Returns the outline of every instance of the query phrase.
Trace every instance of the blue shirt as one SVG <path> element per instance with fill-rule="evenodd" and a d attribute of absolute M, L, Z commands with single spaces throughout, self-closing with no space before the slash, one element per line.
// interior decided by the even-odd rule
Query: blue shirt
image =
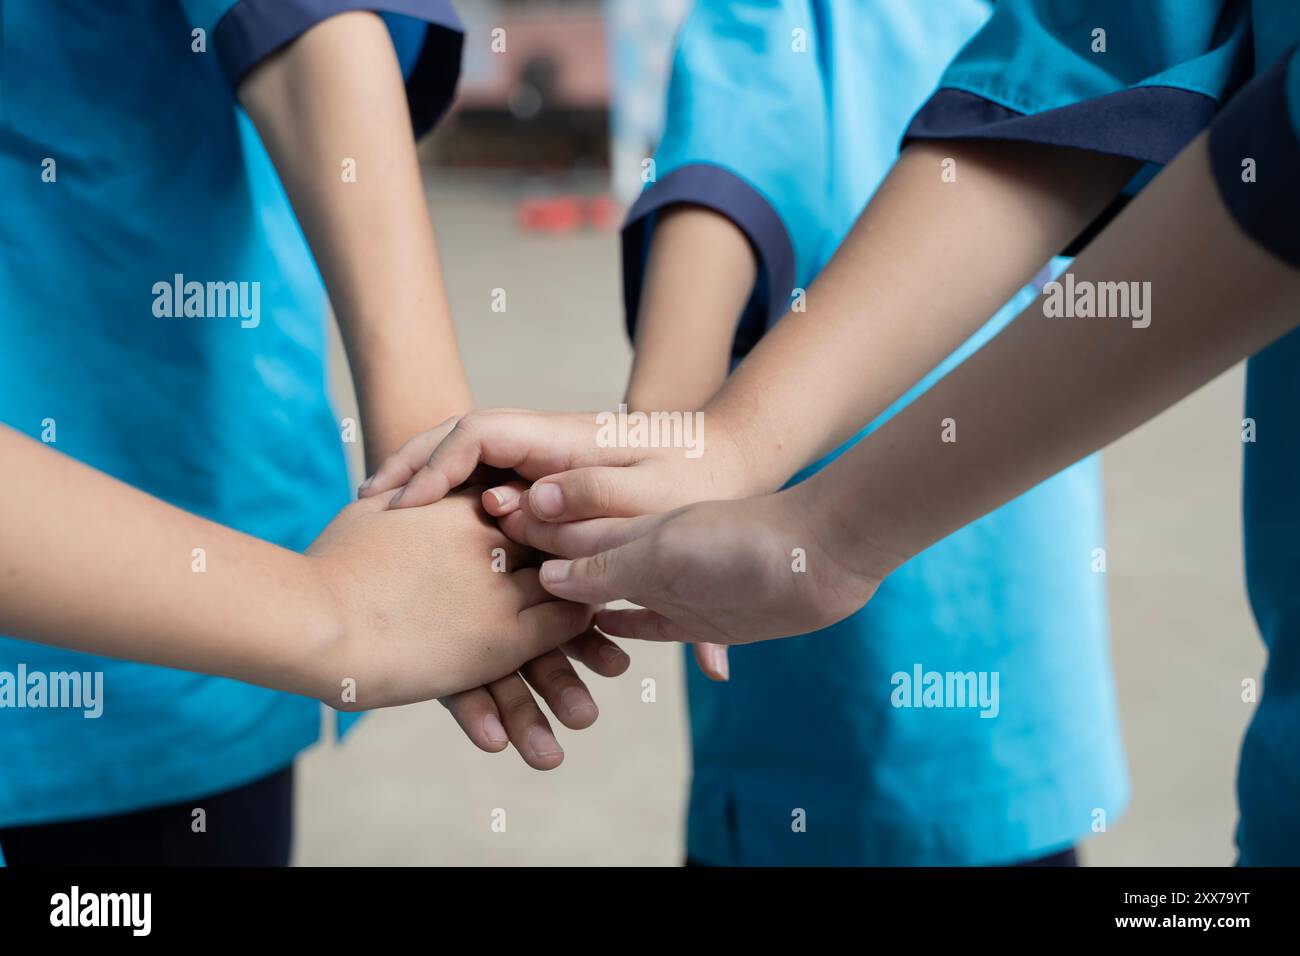
<path fill-rule="evenodd" d="M 694 765 L 688 824 L 688 853 L 710 864 L 939 865 L 1006 863 L 1051 853 L 1114 821 L 1126 805 L 1128 789 L 1108 657 L 1099 460 L 1092 457 L 917 556 L 891 576 L 863 611 L 813 635 L 732 648 L 731 681 L 719 686 L 687 667 Z M 709 206 L 741 226 L 757 252 L 761 275 L 735 335 L 738 357 L 787 311 L 829 258 L 896 157 L 899 137 L 951 58 L 988 17 L 988 4 L 971 0 L 903 4 L 886 0 L 749 3 L 699 0 L 680 34 L 669 98 L 668 125 L 656 158 L 655 179 L 634 206 L 624 233 L 625 294 L 630 322 L 634 322 L 646 249 L 658 210 L 678 201 Z M 997 716 L 981 717 L 978 707 L 895 707 L 898 675 L 911 676 L 919 671 L 999 680 Z M 873 430 L 1001 328 L 1035 293 L 1029 288 L 862 433 Z M 863 356 L 863 374 L 871 374 L 873 356 Z"/>
<path fill-rule="evenodd" d="M 1218 194 L 1244 231 L 1279 258 L 1300 269 L 1300 192 L 1294 180 L 1300 161 L 1300 8 L 1291 0 L 1150 0 L 1140 5 L 1121 0 L 1095 0 L 1084 8 L 1067 0 L 1003 0 L 981 35 L 961 52 L 910 127 L 909 136 L 946 138 L 963 137 L 1049 143 L 1163 163 L 1209 125 L 1209 153 Z M 1240 863 L 1247 865 L 1300 865 L 1300 515 L 1300 333 L 1293 332 L 1248 360 L 1245 417 L 1254 421 L 1255 439 L 1244 443 L 1244 530 L 1247 589 L 1268 657 L 1261 696 L 1243 743 L 1238 774 Z M 1107 30 L 1107 49 L 1096 50 L 1093 29 Z M 1248 159 L 1255 175 L 1242 175 Z"/>
<path fill-rule="evenodd" d="M 86 0 L 6 2 L 0 38 L 0 181 L 6 185 L 0 213 L 0 421 L 182 509 L 293 549 L 303 549 L 351 496 L 337 421 L 327 396 L 323 291 L 311 257 L 269 158 L 234 96 L 235 84 L 261 59 L 328 15 L 353 6 L 422 18 L 391 17 L 395 41 L 412 80 L 412 117 L 427 125 L 452 93 L 436 79 L 458 62 L 460 40 L 454 15 L 446 2 L 321 2 Z M 318 737 L 322 710 L 316 701 L 227 680 L 0 638 L 0 672 L 103 672 L 103 716 L 87 719 L 80 709 L 0 709 L 0 827 L 124 812 L 222 791 L 282 768 Z M 132 541 L 124 540 L 101 560 L 131 563 Z M 199 283 L 204 291 L 186 315 L 186 283 Z M 207 295 L 208 283 L 233 283 L 231 297 Z"/>

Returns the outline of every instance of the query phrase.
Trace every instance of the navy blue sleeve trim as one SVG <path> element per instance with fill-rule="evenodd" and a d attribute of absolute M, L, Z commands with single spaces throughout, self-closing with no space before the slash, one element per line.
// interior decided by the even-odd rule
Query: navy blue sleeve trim
<path fill-rule="evenodd" d="M 459 76 L 464 28 L 449 0 L 242 0 L 223 16 L 215 28 L 213 41 L 221 66 L 232 87 L 236 87 L 256 64 L 289 43 L 316 24 L 332 16 L 349 11 L 362 10 L 406 16 L 430 24 L 420 55 L 407 79 L 408 102 L 416 135 L 429 131 L 451 103 Z"/>
<path fill-rule="evenodd" d="M 903 144 L 916 139 L 983 139 L 1020 141 L 1081 149 L 1156 163 L 1167 163 L 1211 121 L 1219 105 L 1212 97 L 1176 87 L 1135 87 L 1036 114 L 1022 114 L 970 92 L 954 89 L 939 89 L 917 112 L 904 135 Z"/>
<path fill-rule="evenodd" d="M 765 284 L 764 295 L 755 295 L 741 318 L 734 350 L 742 355 L 787 311 L 796 271 L 794 247 L 784 223 L 774 207 L 746 180 L 722 167 L 704 162 L 681 166 L 643 192 L 631 208 L 622 231 L 622 245 L 625 315 L 629 334 L 634 333 L 653 221 L 657 212 L 673 204 L 689 204 L 709 208 L 729 218 L 745 233 L 759 260 L 760 285 Z"/>
<path fill-rule="evenodd" d="M 1176 87 L 1135 87 L 1036 114 L 1024 114 L 967 91 L 948 88 L 939 89 L 916 113 L 903 137 L 903 145 L 918 139 L 964 139 L 1014 141 L 1086 150 L 1158 164 L 1165 164 L 1211 122 L 1219 104 L 1211 97 Z M 1119 196 L 1060 253 L 1071 257 L 1083 249 L 1129 203 L 1132 186 Z"/>
<path fill-rule="evenodd" d="M 1257 242 L 1291 265 L 1300 268 L 1300 189 L 1293 178 L 1300 173 L 1300 143 L 1292 126 L 1286 99 L 1287 67 L 1292 58 L 1290 53 L 1250 83 L 1230 101 L 1210 129 L 1209 150 L 1213 176 L 1223 201 L 1242 229 Z M 1254 181 L 1243 181 L 1243 160 L 1254 160 Z"/>

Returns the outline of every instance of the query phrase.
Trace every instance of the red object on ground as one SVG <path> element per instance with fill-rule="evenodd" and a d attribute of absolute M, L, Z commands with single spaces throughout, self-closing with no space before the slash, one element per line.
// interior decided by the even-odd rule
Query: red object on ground
<path fill-rule="evenodd" d="M 572 232 L 581 227 L 583 220 L 583 210 L 580 200 L 574 196 L 557 196 L 545 198 L 523 200 L 518 207 L 518 221 L 521 227 L 530 231 L 558 233 Z"/>
<path fill-rule="evenodd" d="M 585 218 L 588 225 L 593 228 L 604 231 L 618 228 L 621 224 L 623 213 L 618 203 L 608 195 L 599 195 L 588 199 L 585 208 Z"/>

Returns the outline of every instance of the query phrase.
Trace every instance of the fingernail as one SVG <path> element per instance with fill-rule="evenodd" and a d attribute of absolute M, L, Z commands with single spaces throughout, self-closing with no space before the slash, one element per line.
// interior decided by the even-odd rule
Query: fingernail
<path fill-rule="evenodd" d="M 529 747 L 535 756 L 542 757 L 558 756 L 563 754 L 562 749 L 553 735 L 542 727 L 534 727 L 528 732 L 527 739 Z"/>
<path fill-rule="evenodd" d="M 540 578 L 545 583 L 560 583 L 568 579 L 573 561 L 554 558 L 543 563 L 540 570 Z"/>
<path fill-rule="evenodd" d="M 361 483 L 357 490 L 357 497 L 361 497 L 371 484 L 373 480 L 373 476 L 370 476 Z"/>
<path fill-rule="evenodd" d="M 389 507 L 396 506 L 399 501 L 402 497 L 406 487 L 402 487 L 389 501 Z"/>
<path fill-rule="evenodd" d="M 496 715 L 490 714 L 483 718 L 483 727 L 484 733 L 489 742 L 495 744 L 502 744 L 508 742 L 508 736 L 502 724 Z"/>
<path fill-rule="evenodd" d="M 710 669 L 718 679 L 724 681 L 729 680 L 729 659 L 725 649 L 719 646 L 711 646 L 705 649 L 705 655 L 708 659 Z"/>
<path fill-rule="evenodd" d="M 498 510 L 503 510 L 517 506 L 521 492 L 512 488 L 506 487 L 504 488 L 492 488 L 487 491 L 492 496 L 496 503 Z"/>
<path fill-rule="evenodd" d="M 570 719 L 582 719 L 596 714 L 596 708 L 591 698 L 576 687 L 569 687 L 562 692 L 559 702 L 561 707 Z"/>
<path fill-rule="evenodd" d="M 558 517 L 564 510 L 563 494 L 559 486 L 553 483 L 543 483 L 533 486 L 529 493 L 529 504 L 534 513 L 539 517 L 550 518 Z"/>

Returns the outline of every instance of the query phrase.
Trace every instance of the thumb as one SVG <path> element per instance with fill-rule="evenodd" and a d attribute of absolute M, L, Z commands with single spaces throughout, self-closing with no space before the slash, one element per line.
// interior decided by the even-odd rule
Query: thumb
<path fill-rule="evenodd" d="M 662 478 L 656 476 L 643 464 L 581 467 L 539 479 L 525 495 L 527 508 L 535 518 L 543 521 L 564 522 L 604 517 L 629 517 L 663 511 Z"/>
<path fill-rule="evenodd" d="M 588 604 L 603 603 L 626 598 L 646 592 L 650 577 L 649 554 L 642 538 L 631 543 L 586 557 L 570 560 L 557 559 L 544 562 L 540 571 L 540 580 L 545 589 L 555 596 Z"/>

